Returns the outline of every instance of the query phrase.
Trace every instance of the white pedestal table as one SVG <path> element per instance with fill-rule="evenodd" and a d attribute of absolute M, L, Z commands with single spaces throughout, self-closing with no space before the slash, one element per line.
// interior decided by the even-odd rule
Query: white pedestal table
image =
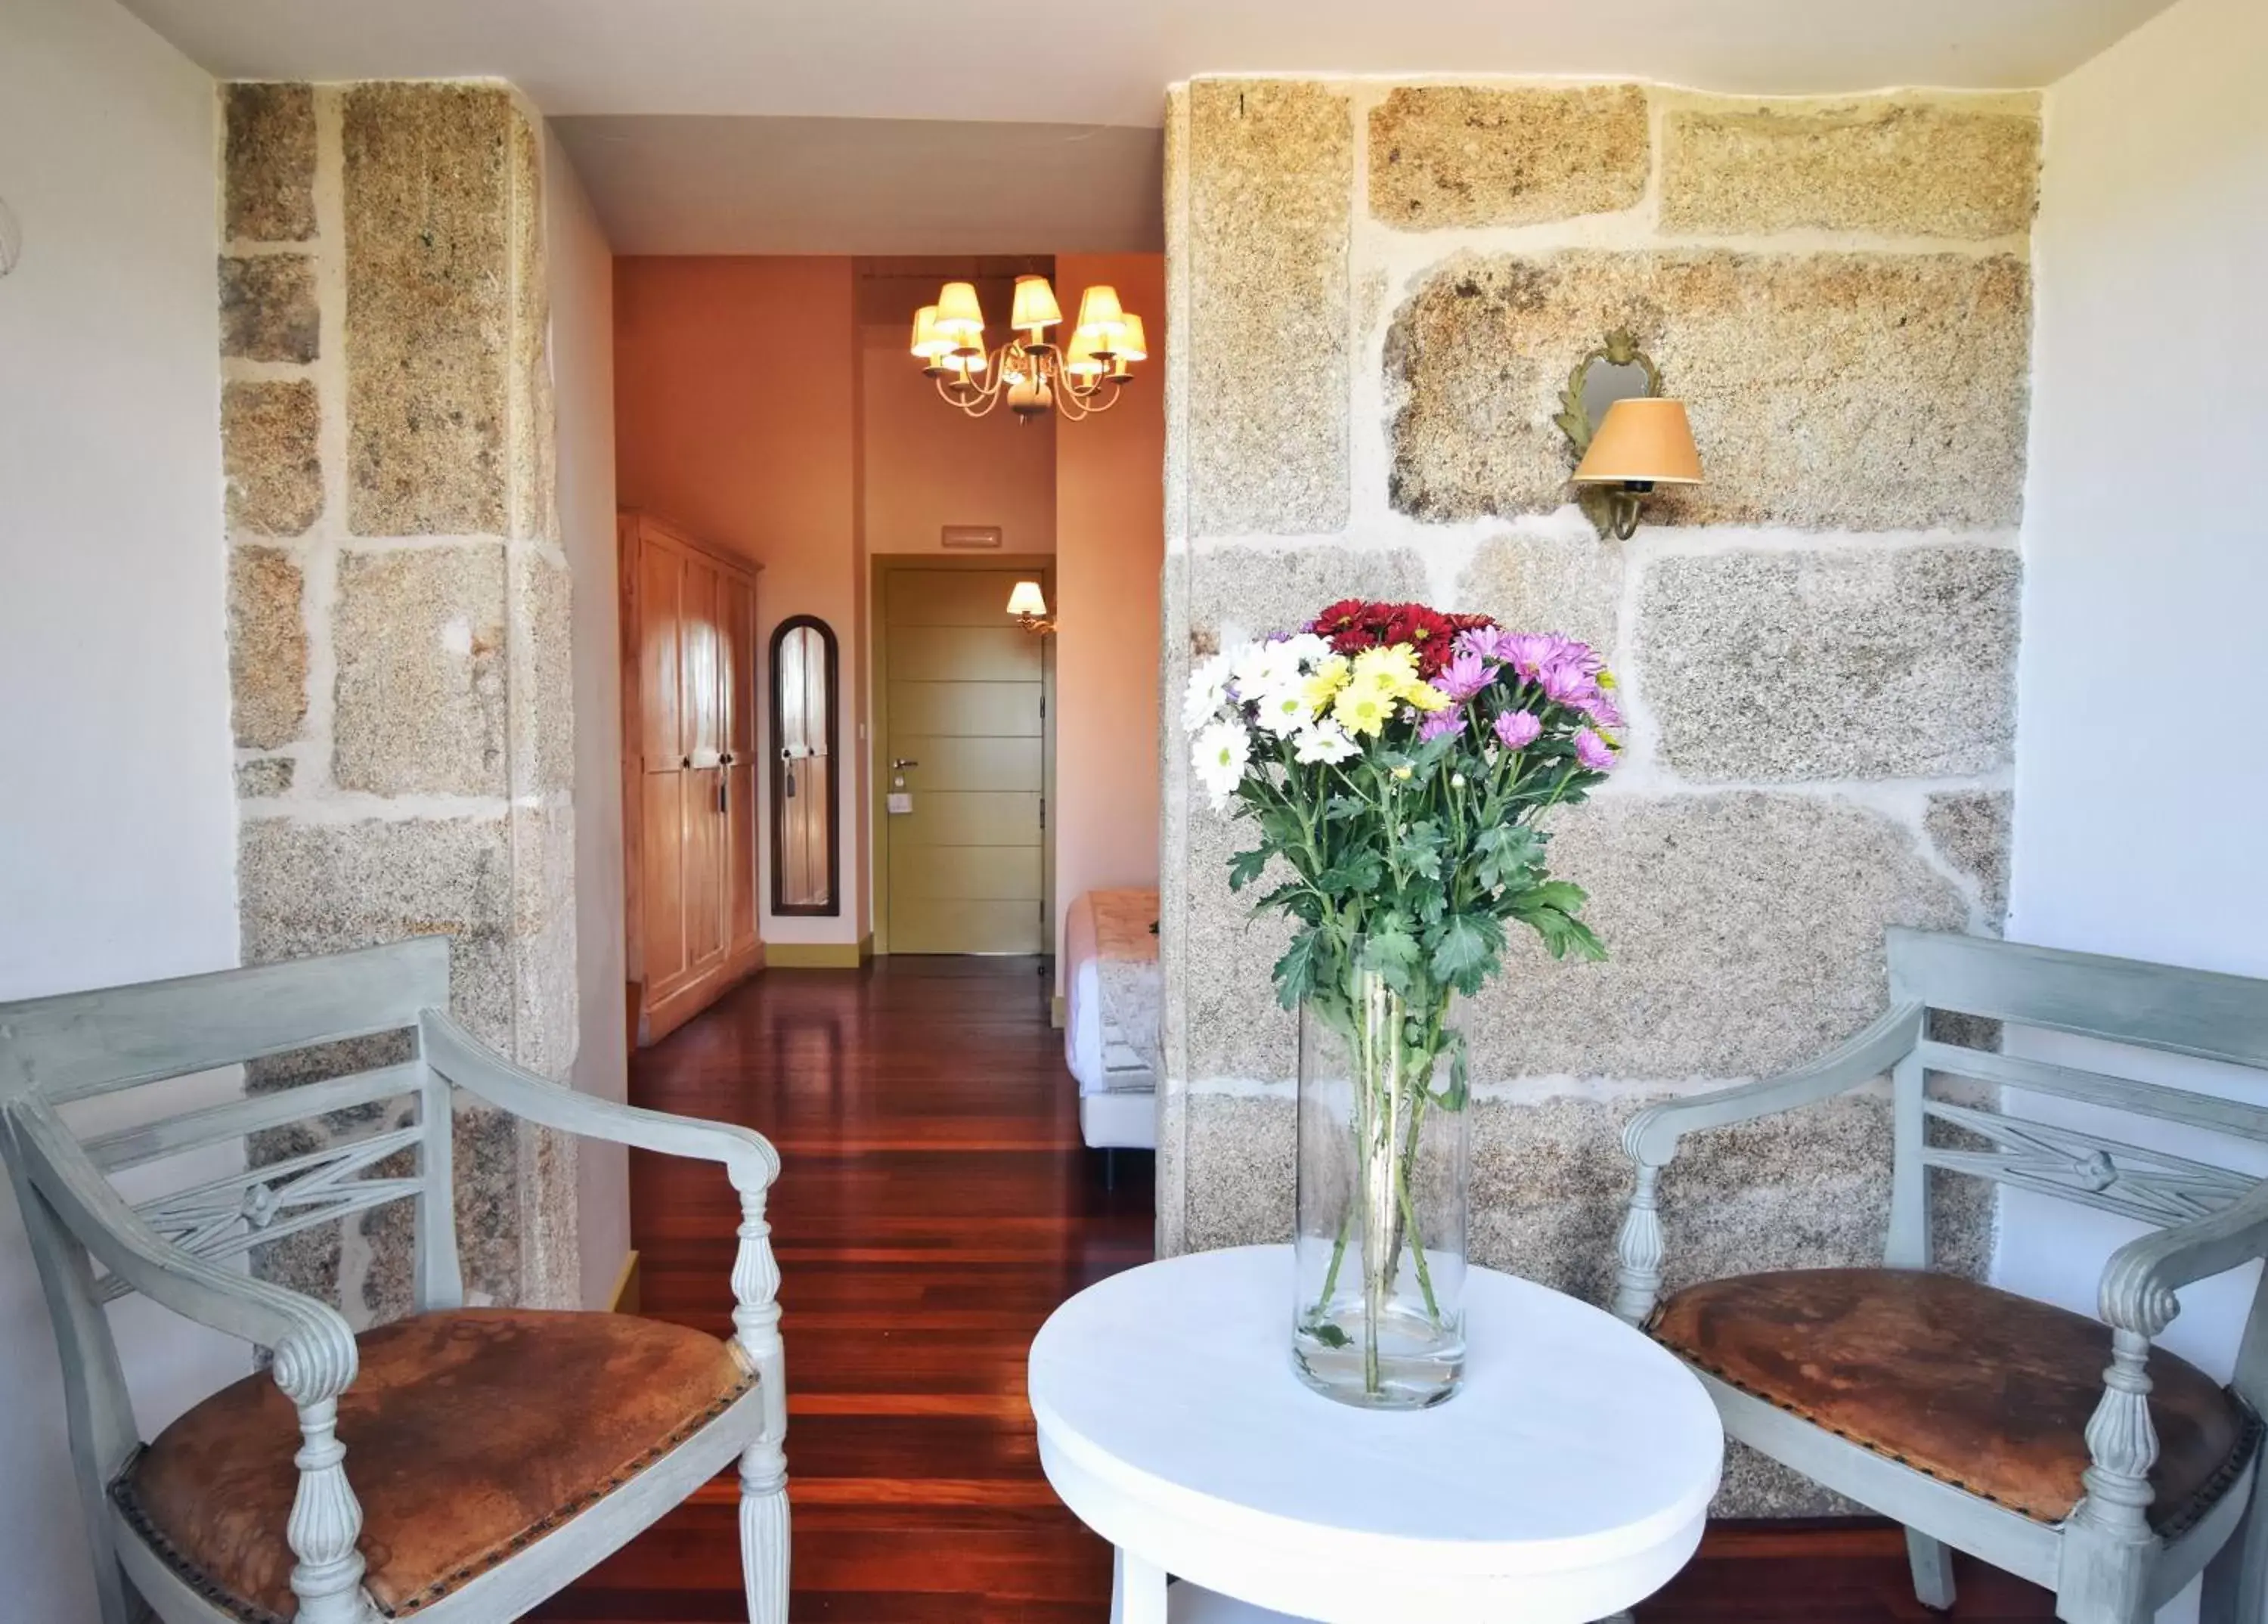
<path fill-rule="evenodd" d="M 1301 1383 L 1290 1368 L 1291 1249 L 1278 1245 L 1193 1254 L 1143 1266 L 1092 1286 L 1057 1309 L 1032 1344 L 1028 1378 L 1043 1470 L 1067 1507 L 1118 1549 L 1114 1624 L 1224 1624 L 1285 1616 L 1324 1624 L 1580 1624 L 1612 1616 L 1660 1587 L 1694 1553 L 1721 1469 L 1723 1436 L 1712 1400 L 1674 1356 L 1605 1312 L 1517 1277 L 1474 1267 L 1466 1286 L 1469 1354 L 1464 1389 L 1425 1412 L 1371 1412 L 1325 1399 Z"/>

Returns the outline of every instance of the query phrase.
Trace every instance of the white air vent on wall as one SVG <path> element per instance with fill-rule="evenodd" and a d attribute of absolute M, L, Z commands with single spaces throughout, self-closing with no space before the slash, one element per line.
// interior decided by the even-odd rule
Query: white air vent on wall
<path fill-rule="evenodd" d="M 1003 528 L 996 526 L 946 525 L 941 528 L 941 545 L 947 550 L 962 550 L 1000 549 L 1003 539 Z"/>

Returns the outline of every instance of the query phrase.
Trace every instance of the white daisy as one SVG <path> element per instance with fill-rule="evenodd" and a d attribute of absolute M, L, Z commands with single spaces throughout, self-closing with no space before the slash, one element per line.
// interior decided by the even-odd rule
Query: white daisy
<path fill-rule="evenodd" d="M 1336 722 L 1323 717 L 1295 736 L 1295 758 L 1302 764 L 1336 763 L 1360 753 L 1361 745 Z"/>
<path fill-rule="evenodd" d="M 1250 740 L 1247 728 L 1233 720 L 1217 720 L 1199 730 L 1192 744 L 1192 764 L 1217 810 L 1225 806 L 1244 775 L 1249 757 Z"/>
<path fill-rule="evenodd" d="M 1226 700 L 1226 687 L 1232 670 L 1231 658 L 1226 653 L 1216 653 L 1199 663 L 1191 671 L 1182 708 L 1182 724 L 1185 731 L 1194 733 L 1216 719 Z"/>
<path fill-rule="evenodd" d="M 1234 659 L 1233 671 L 1237 697 L 1243 701 L 1263 703 L 1285 689 L 1298 690 L 1303 678 L 1299 661 L 1287 641 L 1258 643 L 1243 649 Z"/>

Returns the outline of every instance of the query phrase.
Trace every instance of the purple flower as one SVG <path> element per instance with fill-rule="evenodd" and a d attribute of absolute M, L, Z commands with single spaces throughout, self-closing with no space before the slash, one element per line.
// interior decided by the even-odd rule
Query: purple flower
<path fill-rule="evenodd" d="M 1578 763 L 1587 770 L 1602 772 L 1611 770 L 1616 759 L 1613 749 L 1593 729 L 1587 727 L 1578 730 L 1573 738 Z"/>
<path fill-rule="evenodd" d="M 1581 705 L 1585 712 L 1599 727 L 1609 728 L 1621 727 L 1624 724 L 1624 719 L 1610 696 L 1601 690 Z"/>
<path fill-rule="evenodd" d="M 1458 653 L 1434 680 L 1434 685 L 1457 702 L 1468 700 L 1493 681 L 1495 672 L 1478 653 L 1466 652 Z"/>
<path fill-rule="evenodd" d="M 1465 715 L 1462 705 L 1456 705 L 1436 712 L 1425 717 L 1419 726 L 1418 737 L 1421 742 L 1427 742 L 1460 733 L 1465 726 Z"/>
<path fill-rule="evenodd" d="M 1586 670 L 1579 659 L 1564 653 L 1542 667 L 1535 676 L 1546 697 L 1556 703 L 1587 711 L 1592 704 L 1603 698 L 1593 672 Z"/>
<path fill-rule="evenodd" d="M 1483 660 L 1502 662 L 1509 658 L 1508 646 L 1514 639 L 1514 635 L 1496 626 L 1467 630 L 1455 637 L 1454 646 L 1461 653 L 1469 654 Z"/>
<path fill-rule="evenodd" d="M 1524 711 L 1506 712 L 1498 719 L 1493 727 L 1497 739 L 1507 749 L 1520 749 L 1535 741 L 1542 732 L 1542 722 L 1533 713 Z"/>
<path fill-rule="evenodd" d="M 1565 639 L 1553 634 L 1539 633 L 1509 634 L 1501 640 L 1500 655 L 1524 678 L 1535 681 L 1543 671 L 1556 661 L 1565 646 Z"/>

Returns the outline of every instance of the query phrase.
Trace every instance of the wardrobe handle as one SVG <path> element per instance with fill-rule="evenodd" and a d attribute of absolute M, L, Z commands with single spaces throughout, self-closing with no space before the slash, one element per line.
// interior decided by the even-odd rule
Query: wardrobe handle
<path fill-rule="evenodd" d="M 681 757 L 681 765 L 682 769 L 690 769 L 693 764 L 693 758 L 688 755 Z"/>

